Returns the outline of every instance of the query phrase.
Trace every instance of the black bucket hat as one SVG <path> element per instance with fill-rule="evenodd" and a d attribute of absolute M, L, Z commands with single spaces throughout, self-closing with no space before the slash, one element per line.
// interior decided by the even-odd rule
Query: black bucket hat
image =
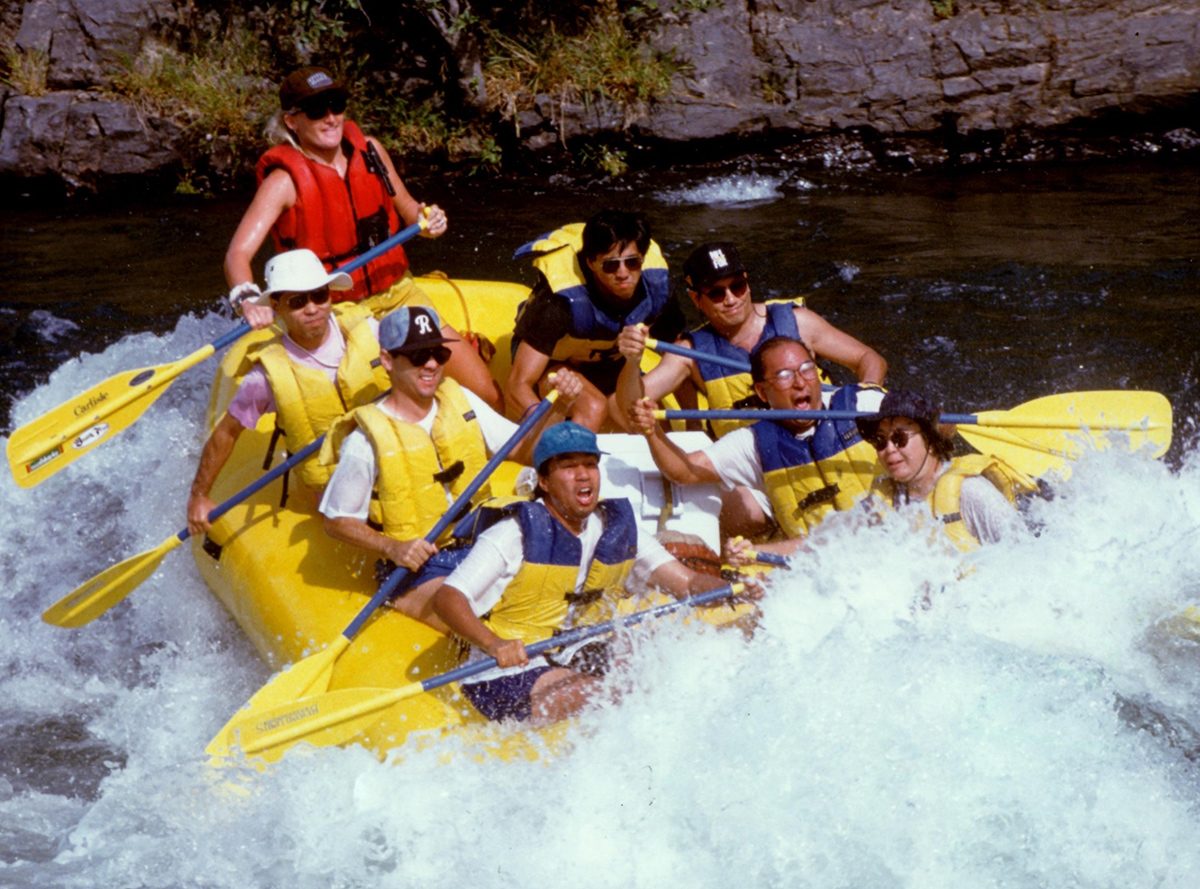
<path fill-rule="evenodd" d="M 881 421 L 888 418 L 901 417 L 910 419 L 917 423 L 925 433 L 927 441 L 942 437 L 938 430 L 939 410 L 933 403 L 920 394 L 910 390 L 891 390 L 884 396 L 877 412 L 873 416 L 859 418 L 856 422 L 860 435 L 868 441 L 876 436 Z"/>

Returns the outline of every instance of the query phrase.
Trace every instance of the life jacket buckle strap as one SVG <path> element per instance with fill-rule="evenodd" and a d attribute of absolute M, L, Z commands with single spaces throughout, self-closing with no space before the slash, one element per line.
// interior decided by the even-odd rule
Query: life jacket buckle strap
<path fill-rule="evenodd" d="M 810 493 L 800 501 L 799 506 L 801 512 L 808 510 L 814 506 L 833 501 L 839 493 L 839 486 L 835 483 L 814 491 Z"/>
<path fill-rule="evenodd" d="M 604 596 L 604 589 L 588 589 L 576 592 L 572 591 L 564 594 L 564 601 L 573 606 L 580 605 L 589 605 L 597 601 Z"/>
<path fill-rule="evenodd" d="M 457 460 L 453 464 L 438 472 L 433 474 L 433 479 L 439 483 L 447 485 L 451 484 L 461 476 L 465 470 L 465 463 L 461 460 Z"/>

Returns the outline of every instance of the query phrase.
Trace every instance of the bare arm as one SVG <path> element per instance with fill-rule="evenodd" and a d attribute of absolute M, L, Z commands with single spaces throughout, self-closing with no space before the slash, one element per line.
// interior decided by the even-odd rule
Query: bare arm
<path fill-rule="evenodd" d="M 225 254 L 224 267 L 227 284 L 231 286 L 254 279 L 250 263 L 265 241 L 275 223 L 283 212 L 294 205 L 297 197 L 294 184 L 289 174 L 281 168 L 272 171 L 260 185 L 249 207 L 244 214 L 233 236 Z"/>
<path fill-rule="evenodd" d="M 878 352 L 855 338 L 835 327 L 811 309 L 800 307 L 795 310 L 796 320 L 801 337 L 817 354 L 849 369 L 855 374 L 860 383 L 881 385 L 886 378 L 887 362 Z"/>
<path fill-rule="evenodd" d="M 435 545 L 422 538 L 401 541 L 392 538 L 370 527 L 365 521 L 347 516 L 340 516 L 335 518 L 325 517 L 324 529 L 331 537 L 374 553 L 412 571 L 418 570 L 438 549 Z"/>
<path fill-rule="evenodd" d="M 501 667 L 522 666 L 528 663 L 524 645 L 519 639 L 505 640 L 493 633 L 474 613 L 466 596 L 460 590 L 448 585 L 442 585 L 434 595 L 432 602 L 433 610 L 454 633 L 495 658 Z"/>
<path fill-rule="evenodd" d="M 627 432 L 632 430 L 631 408 L 639 399 L 646 398 L 655 401 L 674 391 L 687 379 L 693 365 L 690 359 L 671 354 L 665 355 L 653 369 L 644 375 L 639 370 L 647 336 L 646 329 L 643 325 L 632 325 L 623 328 L 615 344 L 626 361 L 617 379 L 614 401 L 619 415 L 613 417 Z"/>
<path fill-rule="evenodd" d="M 642 399 L 634 403 L 632 410 L 632 419 L 636 430 L 645 436 L 655 463 L 667 478 L 679 484 L 719 483 L 721 479 L 710 459 L 701 451 L 686 452 L 664 434 L 653 415 L 656 404 L 646 399 Z"/>
<path fill-rule="evenodd" d="M 226 412 L 219 420 L 206 442 L 191 486 L 187 509 L 189 534 L 198 535 L 206 533 L 211 528 L 207 516 L 216 505 L 209 497 L 212 486 L 229 457 L 243 429 L 242 424 Z"/>
<path fill-rule="evenodd" d="M 692 570 L 677 560 L 673 560 L 657 568 L 650 576 L 651 583 L 676 597 L 681 598 L 721 587 L 728 583 L 721 577 L 697 572 Z"/>
<path fill-rule="evenodd" d="M 224 268 L 227 284 L 232 288 L 240 284 L 254 281 L 251 263 L 282 213 L 295 204 L 297 196 L 294 184 L 289 174 L 284 169 L 274 169 L 259 187 L 250 206 L 244 214 L 228 246 L 224 261 Z M 274 318 L 272 307 L 246 302 L 241 308 L 244 319 L 256 330 L 269 326 Z"/>
<path fill-rule="evenodd" d="M 567 419 L 577 398 L 583 389 L 583 378 L 578 374 L 565 367 L 561 367 L 551 375 L 552 386 L 559 394 L 553 403 L 551 408 L 533 428 L 525 435 L 509 455 L 509 460 L 526 465 L 532 465 L 534 447 L 545 429 Z"/>
<path fill-rule="evenodd" d="M 406 225 L 411 225 L 419 219 L 423 210 L 426 210 L 427 228 L 421 232 L 422 236 L 433 238 L 441 236 L 447 230 L 448 222 L 445 212 L 436 205 L 425 205 L 419 202 L 412 196 L 399 176 L 388 153 L 381 143 L 373 137 L 367 137 L 368 142 L 374 146 L 382 161 L 395 193 L 392 199 L 397 212 Z"/>
<path fill-rule="evenodd" d="M 514 357 L 511 371 L 504 385 L 505 402 L 514 417 L 519 420 L 540 400 L 536 390 L 537 385 L 549 365 L 550 357 L 538 351 L 525 342 L 520 342 Z"/>

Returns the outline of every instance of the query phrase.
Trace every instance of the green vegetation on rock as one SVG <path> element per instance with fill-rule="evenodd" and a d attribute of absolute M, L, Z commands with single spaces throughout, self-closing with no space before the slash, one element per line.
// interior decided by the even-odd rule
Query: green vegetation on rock
<path fill-rule="evenodd" d="M 215 190 L 231 179 L 245 178 L 266 142 L 264 131 L 277 106 L 276 84 L 287 71 L 302 64 L 324 64 L 344 79 L 352 90 L 351 115 L 401 159 L 423 158 L 474 174 L 502 169 L 521 134 L 518 119 L 561 121 L 564 106 L 601 106 L 627 126 L 653 101 L 669 95 L 682 65 L 666 53 L 654 50 L 646 38 L 660 16 L 656 3 L 608 0 L 572 5 L 551 14 L 532 0 L 514 4 L 428 0 L 407 4 L 370 4 L 356 0 L 262 0 L 255 4 L 227 2 L 187 7 L 177 27 L 121 66 L 111 89 L 148 112 L 181 126 L 185 189 Z M 620 146 L 571 145 L 577 163 L 606 175 L 619 175 L 626 167 L 626 155 Z M 561 131 L 547 136 L 568 145 Z M 692 4 L 700 11 L 714 4 Z"/>

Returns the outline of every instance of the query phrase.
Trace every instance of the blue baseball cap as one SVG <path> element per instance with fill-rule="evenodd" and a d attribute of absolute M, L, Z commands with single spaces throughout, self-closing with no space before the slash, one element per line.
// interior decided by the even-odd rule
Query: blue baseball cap
<path fill-rule="evenodd" d="M 457 341 L 443 336 L 441 332 L 441 323 L 438 315 L 432 307 L 419 306 L 415 307 L 402 306 L 384 317 L 379 326 L 379 340 L 381 348 L 389 353 L 413 351 Z"/>
<path fill-rule="evenodd" d="M 599 449 L 597 437 L 594 432 L 572 421 L 564 421 L 550 427 L 544 431 L 535 448 L 533 456 L 534 465 L 540 473 L 548 461 L 553 458 L 565 454 L 581 453 L 599 456 L 605 453 Z"/>

